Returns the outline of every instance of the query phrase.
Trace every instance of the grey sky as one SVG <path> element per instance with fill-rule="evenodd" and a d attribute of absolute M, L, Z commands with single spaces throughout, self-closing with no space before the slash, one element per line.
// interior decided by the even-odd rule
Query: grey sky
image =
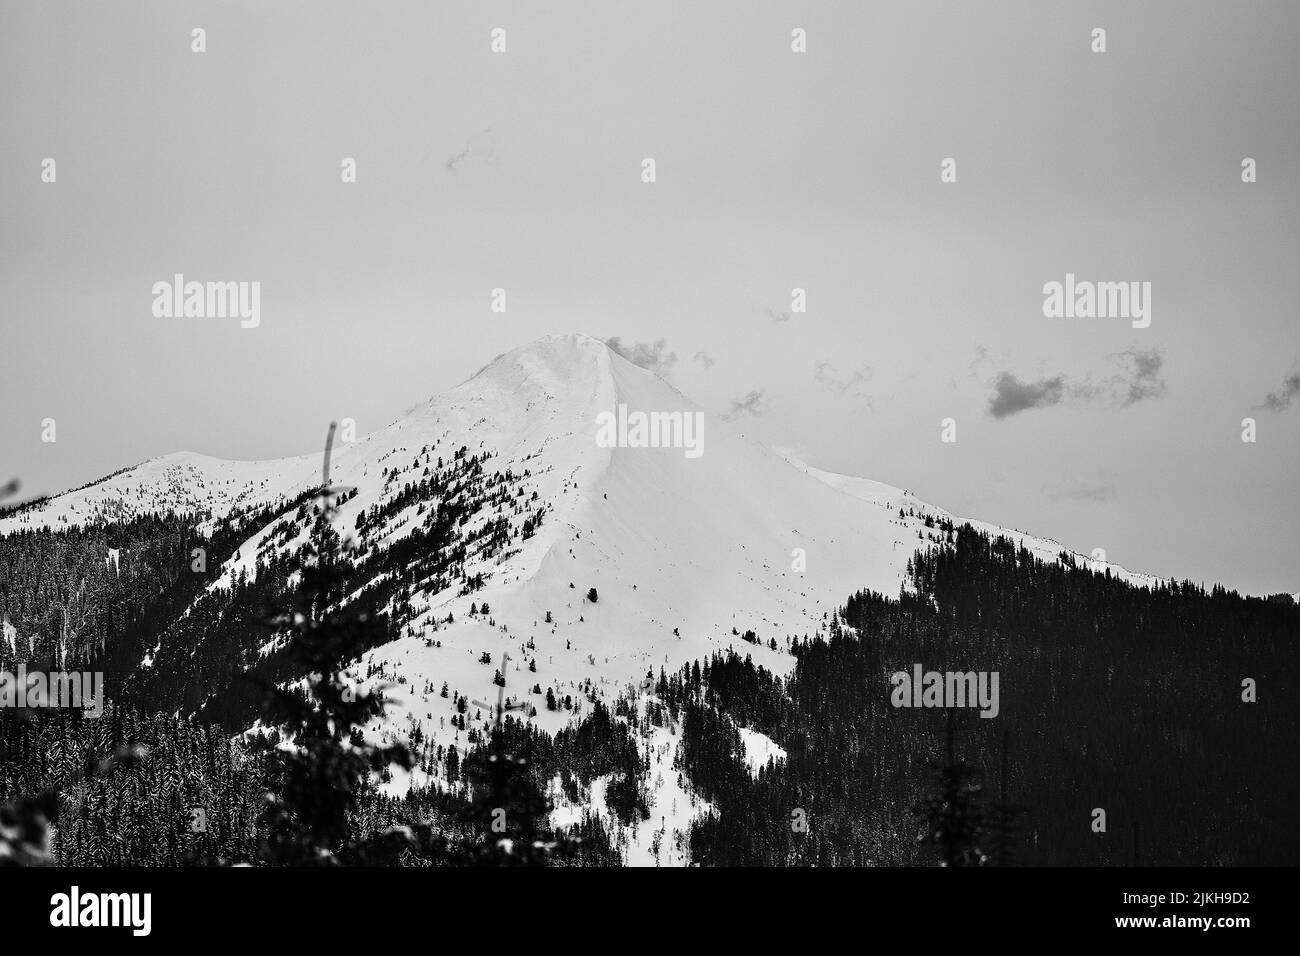
<path fill-rule="evenodd" d="M 56 492 L 151 456 L 185 448 L 230 458 L 276 457 L 314 449 L 327 419 L 350 415 L 367 431 L 471 373 L 494 355 L 547 333 L 578 330 L 679 357 L 668 370 L 674 385 L 722 415 L 757 393 L 737 425 L 822 467 L 893 482 L 953 511 L 1052 536 L 1136 569 L 1260 591 L 1300 590 L 1300 402 L 1285 402 L 1300 356 L 1296 277 L 1300 275 L 1300 22 L 1294 3 L 697 3 L 22 3 L 0 0 L 0 481 L 18 473 L 28 494 Z M 261 281 L 262 326 L 243 331 L 237 321 L 153 319 L 150 286 L 181 271 L 189 278 Z M 1042 317 L 1042 286 L 1070 272 L 1084 279 L 1152 282 L 1152 324 Z M 1058 379 L 1093 393 L 997 417 L 989 412 L 1001 374 L 1027 385 Z M 1125 403 L 1115 357 L 1154 352 L 1162 388 Z M 506 28 L 508 53 L 489 53 L 489 30 Z M 806 288 L 808 312 L 789 315 L 792 287 Z M 340 183 L 342 157 L 357 158 L 358 183 Z M 958 443 L 939 443 L 941 419 L 957 419 Z M 42 418 L 58 420 L 58 444 L 40 443 Z M 1260 421 L 1257 444 L 1239 440 L 1244 416 Z M 191 28 L 206 28 L 208 53 L 190 53 Z M 807 29 L 808 53 L 790 53 L 790 30 Z M 942 158 L 957 159 L 957 183 L 938 182 Z M 1094 26 L 1107 29 L 1108 53 L 1089 52 Z M 1244 156 L 1258 160 L 1259 182 L 1240 182 Z M 40 182 L 42 158 L 56 158 L 58 183 Z M 508 312 L 488 311 L 494 287 L 507 289 Z M 659 182 L 641 184 L 640 163 L 654 156 Z"/>

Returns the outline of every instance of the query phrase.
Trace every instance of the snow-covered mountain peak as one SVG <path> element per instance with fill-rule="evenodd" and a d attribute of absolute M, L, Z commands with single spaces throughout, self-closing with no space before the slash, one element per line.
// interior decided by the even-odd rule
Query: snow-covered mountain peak
<path fill-rule="evenodd" d="M 550 733 L 590 711 L 590 701 L 641 694 L 648 677 L 733 648 L 777 674 L 790 671 L 789 639 L 821 632 L 850 595 L 864 588 L 897 595 L 916 550 L 944 541 L 959 519 L 903 490 L 871 480 L 825 472 L 762 447 L 591 335 L 551 335 L 499 356 L 464 382 L 424 402 L 383 428 L 354 438 L 340 433 L 331 459 L 330 486 L 341 494 L 333 525 L 350 549 L 350 597 L 384 613 L 392 639 L 366 652 L 357 672 L 393 686 L 391 716 L 368 731 L 379 736 L 419 729 L 426 741 L 464 749 L 493 715 L 456 710 L 467 700 L 495 701 L 494 676 L 508 653 L 504 693 Z M 286 576 L 308 537 L 323 467 L 321 454 L 246 463 L 184 452 L 157 458 L 0 518 L 0 532 L 119 520 L 150 511 L 208 515 L 203 534 L 224 526 L 229 533 L 186 617 L 219 622 L 232 594 L 265 574 Z M 245 667 L 276 650 L 276 640 L 232 650 L 219 627 L 169 630 L 139 663 L 143 674 L 188 673 L 193 661 L 238 658 Z M 972 521 L 980 530 L 1004 534 L 1048 561 L 1065 549 L 1056 542 Z M 133 554 L 109 552 L 115 572 L 129 576 Z M 1142 584 L 1152 580 L 1109 565 L 1110 571 Z"/>

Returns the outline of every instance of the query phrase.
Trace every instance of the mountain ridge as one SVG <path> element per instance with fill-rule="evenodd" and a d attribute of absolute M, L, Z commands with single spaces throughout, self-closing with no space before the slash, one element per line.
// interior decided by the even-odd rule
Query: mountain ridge
<path fill-rule="evenodd" d="M 506 651 L 541 668 L 542 652 L 556 687 L 600 686 L 605 697 L 653 672 L 733 647 L 748 652 L 776 674 L 791 666 L 780 646 L 792 637 L 817 632 L 849 595 L 865 588 L 896 595 L 916 551 L 943 541 L 958 518 L 890 485 L 817 469 L 748 440 L 654 374 L 629 362 L 595 337 L 574 333 L 548 336 L 500 355 L 462 383 L 409 409 L 391 423 L 334 449 L 331 483 L 351 490 L 335 517 L 335 529 L 366 557 L 415 549 L 378 583 L 405 637 L 372 652 L 371 665 L 401 671 L 412 686 L 460 679 L 480 699 L 494 690 L 477 658 Z M 320 486 L 319 457 L 310 455 L 243 463 L 183 452 L 155 459 L 0 519 L 0 534 L 26 527 L 61 527 L 167 509 L 207 514 L 207 530 L 235 516 L 300 501 Z M 677 448 L 601 447 L 595 438 L 597 417 L 618 407 L 703 415 L 703 455 L 693 461 Z M 281 516 L 250 528 L 235 553 L 210 572 L 207 595 L 255 580 L 266 560 L 295 553 L 307 540 L 308 523 Z M 975 521 L 1051 562 L 1068 549 L 1050 540 Z M 443 533 L 447 559 L 421 559 L 426 533 L 440 510 L 455 517 Z M 487 639 L 468 609 L 486 600 L 497 632 L 524 638 L 509 646 Z M 435 632 L 440 643 L 469 653 L 473 667 L 425 644 Z M 479 475 L 437 476 L 472 458 Z M 1140 585 L 1156 580 L 1107 565 L 1113 574 Z M 539 721 L 553 732 L 567 717 L 543 714 Z M 150 667 L 162 645 L 147 653 L 140 666 Z M 130 553 L 113 556 L 129 567 Z M 1103 566 L 1079 554 L 1086 567 Z"/>
<path fill-rule="evenodd" d="M 334 448 L 330 479 L 340 495 L 332 526 L 349 545 L 353 572 L 348 600 L 385 613 L 390 639 L 365 651 L 356 667 L 360 684 L 386 687 L 394 707 L 365 731 L 376 742 L 414 734 L 431 746 L 468 752 L 494 716 L 468 701 L 495 701 L 499 685 L 537 727 L 553 735 L 591 711 L 597 701 L 644 709 L 646 680 L 733 649 L 779 677 L 793 669 L 790 641 L 825 633 L 848 597 L 865 589 L 893 596 L 907 586 L 909 562 L 920 550 L 947 542 L 961 520 L 891 485 L 822 471 L 753 442 L 646 369 L 636 366 L 590 335 L 552 335 L 505 353 L 456 386 L 417 404 L 389 424 Z M 205 709 L 234 685 L 212 683 L 232 665 L 246 671 L 282 651 L 280 640 L 232 629 L 227 612 L 235 597 L 267 575 L 273 587 L 293 587 L 293 564 L 309 537 L 321 463 L 317 454 L 241 463 L 180 451 L 0 518 L 0 531 L 112 521 L 164 509 L 205 516 L 200 533 L 234 535 L 176 625 L 165 628 L 134 665 L 141 686 L 184 693 L 184 708 Z M 696 459 L 673 447 L 606 447 L 597 440 L 597 418 L 623 405 L 637 411 L 702 415 L 703 453 Z M 673 781 L 676 735 L 660 727 L 646 743 L 660 806 L 674 805 L 674 830 L 686 831 L 705 805 Z M 977 522 L 1050 562 L 1067 550 L 1056 542 Z M 759 764 L 781 749 L 749 727 L 741 737 Z M 419 768 L 385 784 L 393 794 L 437 779 Z M 133 554 L 115 549 L 110 556 L 118 575 L 132 573 Z M 1156 580 L 1108 565 L 1112 574 L 1142 585 Z M 648 849 L 634 841 L 629 857 L 649 863 Z M 562 804 L 560 817 L 582 809 Z"/>
<path fill-rule="evenodd" d="M 236 508 L 270 504 L 279 496 L 289 499 L 318 485 L 319 455 L 311 454 L 259 460 L 225 459 L 193 451 L 181 451 L 151 458 L 76 489 L 19 506 L 0 518 L 0 535 L 22 528 L 66 526 L 102 519 L 114 520 L 146 511 L 210 510 L 222 518 Z M 671 392 L 671 404 L 708 415 L 712 432 L 722 419 L 693 404 L 671 384 L 623 358 L 598 339 L 584 333 L 551 334 L 495 357 L 458 385 L 413 406 L 389 424 L 335 449 L 333 474 L 343 481 L 361 449 L 408 432 L 407 423 L 434 425 L 451 416 L 462 428 L 468 424 L 462 412 L 467 403 L 489 401 L 496 390 L 495 409 L 499 415 L 505 392 L 516 392 L 522 378 L 534 382 L 532 400 L 554 400 L 561 389 L 573 389 L 574 354 L 593 360 L 607 387 L 599 397 L 602 410 L 612 410 L 618 399 L 612 392 L 615 367 L 625 376 L 637 374 Z M 1072 551 L 1058 542 L 971 519 L 961 519 L 895 487 L 874 480 L 825 471 L 765 448 L 815 479 L 851 496 L 880 506 L 889 501 L 949 519 L 974 523 L 987 530 L 1010 534 Z M 130 491 L 151 483 L 161 488 L 150 498 L 133 500 Z M 1111 565 L 1115 572 L 1144 584 L 1158 579 Z"/>

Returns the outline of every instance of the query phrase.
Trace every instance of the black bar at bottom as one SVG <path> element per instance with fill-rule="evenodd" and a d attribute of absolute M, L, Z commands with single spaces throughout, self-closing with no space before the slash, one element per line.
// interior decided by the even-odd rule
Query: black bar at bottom
<path fill-rule="evenodd" d="M 769 932 L 883 932 L 912 928 L 923 938 L 954 933 L 996 944 L 1063 937 L 1187 941 L 1194 937 L 1220 944 L 1280 936 L 1294 917 L 1285 904 L 1295 871 L 1282 869 L 932 869 L 688 870 L 675 874 L 637 870 L 521 870 L 493 873 L 445 869 L 285 869 L 251 868 L 170 870 L 0 869 L 0 898 L 4 899 L 8 940 L 116 938 L 129 946 L 147 942 L 371 944 L 401 948 L 478 928 L 482 946 L 566 940 L 566 946 L 602 929 L 658 936 L 667 947 L 679 933 L 763 940 Z M 84 926 L 84 922 L 115 922 L 117 926 Z"/>

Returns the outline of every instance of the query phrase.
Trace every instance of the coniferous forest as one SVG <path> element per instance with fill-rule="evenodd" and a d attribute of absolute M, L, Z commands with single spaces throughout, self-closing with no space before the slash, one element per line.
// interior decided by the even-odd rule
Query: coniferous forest
<path fill-rule="evenodd" d="M 1062 557 L 1053 563 L 967 527 L 955 528 L 908 566 L 910 584 L 899 596 L 853 593 L 818 635 L 785 641 L 794 669 L 784 680 L 733 651 L 647 678 L 644 710 L 620 698 L 612 709 L 595 697 L 581 719 L 553 736 L 510 714 L 460 752 L 413 735 L 379 745 L 358 732 L 386 706 L 381 693 L 355 694 L 347 677 L 349 664 L 399 631 L 403 586 L 363 552 L 344 554 L 330 525 L 331 497 L 320 494 L 198 533 L 196 519 L 166 515 L 0 537 L 0 594 L 7 626 L 0 667 L 94 667 L 123 689 L 99 720 L 73 713 L 0 711 L 0 862 L 111 865 L 406 865 L 613 865 L 622 861 L 619 833 L 650 818 L 644 733 L 659 727 L 681 737 L 673 769 L 708 805 L 688 833 L 689 859 L 701 865 L 1225 865 L 1286 863 L 1300 856 L 1288 798 L 1300 789 L 1292 764 L 1277 760 L 1300 744 L 1294 645 L 1300 611 L 1289 598 L 1264 600 L 1182 583 L 1140 589 Z M 936 671 L 997 671 L 1001 679 L 1000 713 L 984 720 L 974 708 L 894 708 L 888 678 L 917 664 Z M 287 558 L 272 552 L 254 579 L 213 592 L 191 571 L 195 547 L 218 565 L 236 549 L 247 521 L 265 524 L 277 517 L 307 542 Z M 491 498 L 476 459 L 460 456 L 431 477 L 449 502 L 417 541 L 435 575 L 456 575 L 456 491 Z M 603 778 L 603 809 L 563 827 L 551 826 L 550 780 L 575 801 Z M 786 752 L 753 773 L 745 762 L 740 729 L 760 731 Z M 415 768 L 426 782 L 395 796 L 379 785 Z M 126 573 L 101 558 L 107 548 L 134 554 Z M 386 582 L 344 602 L 362 579 Z"/>
<path fill-rule="evenodd" d="M 910 569 L 915 590 L 896 599 L 863 592 L 849 598 L 828 639 L 797 643 L 794 675 L 784 684 L 733 654 L 667 680 L 665 697 L 686 709 L 685 728 L 701 730 L 689 771 L 718 809 L 691 834 L 697 860 L 720 864 L 906 864 L 936 862 L 1033 865 L 1229 865 L 1290 863 L 1299 853 L 1290 796 L 1300 790 L 1293 762 L 1278 759 L 1300 745 L 1294 641 L 1300 630 L 1300 609 L 1288 600 L 1249 599 L 1188 584 L 1137 588 L 1063 560 L 1047 564 L 1008 542 L 961 527 L 951 544 L 920 554 Z M 1001 678 L 1001 709 L 997 719 L 980 719 L 977 709 L 896 709 L 890 705 L 888 675 L 919 663 L 938 671 L 998 671 Z M 728 716 L 770 734 L 789 755 L 752 778 L 725 750 L 710 749 L 710 725 Z M 791 812 L 806 813 L 807 832 L 792 830 Z M 1257 684 L 1258 700 L 1244 702 L 1242 680 Z M 1106 810 L 1105 833 L 1092 828 L 1097 808 Z M 957 847 L 944 847 L 950 832 L 960 834 Z"/>

